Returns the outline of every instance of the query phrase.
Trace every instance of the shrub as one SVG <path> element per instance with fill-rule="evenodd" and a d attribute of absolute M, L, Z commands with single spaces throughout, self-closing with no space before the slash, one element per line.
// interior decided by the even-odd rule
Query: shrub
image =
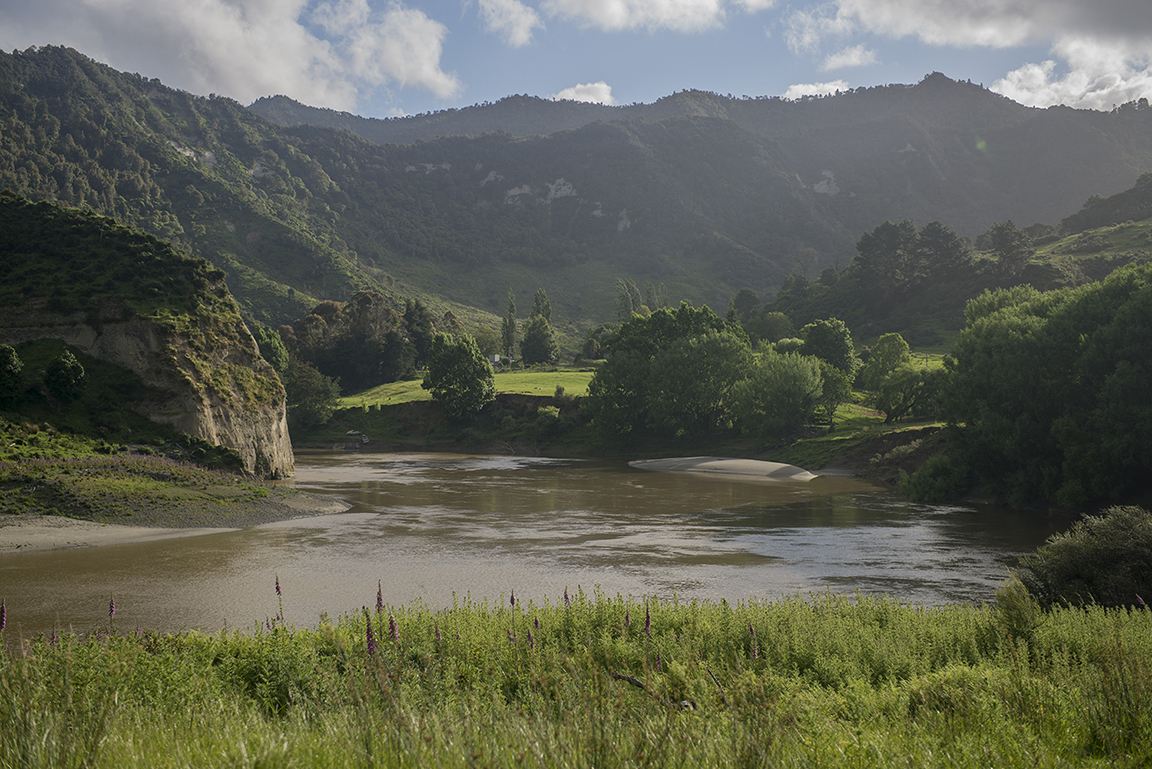
<path fill-rule="evenodd" d="M 51 395 L 64 404 L 75 401 L 83 394 L 87 381 L 87 377 L 83 367 L 71 352 L 65 350 L 61 355 L 50 363 L 46 371 L 44 383 Z"/>
<path fill-rule="evenodd" d="M 1047 609 L 1060 602 L 1076 606 L 1094 604 L 1110 607 L 1143 605 L 1143 596 L 1152 596 L 1152 513 L 1138 506 L 1114 506 L 1099 516 L 1089 516 L 1077 522 L 1066 532 L 1054 535 L 1034 553 L 1022 559 L 1019 578 L 1040 604 Z"/>

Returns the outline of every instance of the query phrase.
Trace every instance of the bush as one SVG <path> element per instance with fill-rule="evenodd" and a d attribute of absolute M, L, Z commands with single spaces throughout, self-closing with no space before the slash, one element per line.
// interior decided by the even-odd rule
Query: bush
<path fill-rule="evenodd" d="M 1110 607 L 1143 605 L 1143 596 L 1152 596 L 1152 513 L 1138 506 L 1114 506 L 1099 516 L 1089 516 L 1077 522 L 1066 532 L 1053 536 L 1033 554 L 1022 559 L 1019 579 L 1045 609 L 1061 602 L 1077 606 L 1093 604 Z"/>
<path fill-rule="evenodd" d="M 22 381 L 21 373 L 23 366 L 22 362 L 14 348 L 8 345 L 0 345 L 0 404 L 17 399 L 20 392 Z"/>
<path fill-rule="evenodd" d="M 65 350 L 61 355 L 50 363 L 45 374 L 44 383 L 51 395 L 62 403 L 70 403 L 76 400 L 83 394 L 87 381 L 87 376 L 83 367 L 71 352 Z"/>

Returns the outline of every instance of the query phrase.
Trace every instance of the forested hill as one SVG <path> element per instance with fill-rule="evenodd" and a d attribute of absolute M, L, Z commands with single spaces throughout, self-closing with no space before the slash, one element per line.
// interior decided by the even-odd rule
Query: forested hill
<path fill-rule="evenodd" d="M 345 299 L 360 288 L 419 290 L 501 313 L 510 287 L 527 300 L 537 288 L 546 288 L 560 319 L 601 321 L 612 314 L 617 277 L 665 283 L 671 296 L 721 306 L 741 286 L 767 292 L 788 274 L 799 250 L 810 247 L 825 261 L 850 261 L 855 236 L 824 209 L 827 197 L 812 192 L 783 170 L 784 155 L 774 142 L 723 120 L 698 117 L 667 120 L 600 122 L 545 137 L 520 139 L 505 133 L 396 146 L 375 145 L 345 131 L 305 126 L 280 128 L 227 99 L 194 97 L 138 75 L 121 74 L 65 47 L 0 54 L 0 185 L 31 198 L 87 207 L 186 246 L 226 271 L 237 299 L 259 319 L 275 324 L 304 315 L 317 299 Z"/>
<path fill-rule="evenodd" d="M 613 109 L 519 97 L 437 116 L 447 128 L 472 115 L 517 116 L 528 137 L 502 131 L 408 143 L 375 143 L 344 129 L 352 126 L 279 125 L 229 99 L 193 96 L 143 76 L 118 72 L 68 48 L 48 47 L 0 55 L 0 189 L 110 215 L 205 257 L 227 273 L 229 287 L 246 312 L 273 326 L 302 316 L 323 299 L 345 300 L 361 289 L 378 289 L 400 307 L 405 296 L 421 296 L 439 311 L 447 303 L 466 326 L 502 315 L 509 289 L 526 305 L 539 287 L 547 290 L 559 324 L 601 322 L 613 316 L 617 279 L 665 285 L 672 301 L 706 302 L 720 311 L 741 287 L 769 296 L 802 258 L 812 270 L 849 264 L 861 235 L 887 219 L 939 220 L 973 239 L 998 220 L 1059 222 L 1092 194 L 1112 195 L 1152 168 L 1152 112 L 1144 102 L 1106 113 L 1025 108 L 976 86 L 933 74 L 915 87 L 887 86 L 796 102 L 684 92 L 650 105 Z"/>
<path fill-rule="evenodd" d="M 855 89 L 832 96 L 788 101 L 776 97 L 738 98 L 700 91 L 682 91 L 652 103 L 612 107 L 518 95 L 485 104 L 400 118 L 372 119 L 307 107 L 282 96 L 258 100 L 249 108 L 283 125 L 311 124 L 341 127 L 377 143 L 404 144 L 446 136 L 473 136 L 500 131 L 519 136 L 546 135 L 600 121 L 708 117 L 733 123 L 750 132 L 773 139 L 782 151 L 783 170 L 826 199 L 839 222 L 857 234 L 887 219 L 941 220 L 973 239 L 996 221 L 1011 219 L 1024 226 L 1037 222 L 1055 224 L 1094 194 L 1108 195 L 1130 187 L 1141 173 L 1152 170 L 1152 113 L 1146 100 L 1124 105 L 1109 113 L 1058 107 L 1046 109 L 1027 108 L 976 84 L 954 81 L 937 72 L 915 85 L 890 85 Z"/>

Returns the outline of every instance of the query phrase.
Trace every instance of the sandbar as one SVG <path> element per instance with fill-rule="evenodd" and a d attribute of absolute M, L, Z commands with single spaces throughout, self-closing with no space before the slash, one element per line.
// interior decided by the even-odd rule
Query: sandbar
<path fill-rule="evenodd" d="M 741 478 L 780 481 L 807 481 L 818 477 L 812 473 L 794 465 L 760 460 L 730 458 L 707 456 L 696 456 L 632 461 L 628 463 L 631 467 L 644 470 L 662 472 L 682 472 L 729 476 Z"/>
<path fill-rule="evenodd" d="M 0 555 L 68 549 L 159 540 L 224 532 L 284 520 L 345 512 L 351 506 L 341 499 L 279 489 L 275 489 L 270 498 L 226 505 L 200 504 L 176 526 L 160 524 L 173 522 L 174 518 L 170 510 L 152 519 L 146 512 L 133 518 L 149 525 L 128 525 L 79 519 L 55 515 L 0 515 Z"/>

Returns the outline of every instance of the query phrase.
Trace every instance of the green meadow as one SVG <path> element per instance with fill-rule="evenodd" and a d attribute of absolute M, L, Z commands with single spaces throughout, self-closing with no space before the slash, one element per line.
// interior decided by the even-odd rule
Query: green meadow
<path fill-rule="evenodd" d="M 778 767 L 982 767 L 1147 766 L 1152 753 L 1152 611 L 1117 609 L 1058 609 L 1042 615 L 1005 587 L 995 605 L 913 606 L 888 598 L 818 595 L 732 605 L 615 598 L 572 591 L 553 605 L 460 603 L 451 609 L 374 606 L 306 630 L 287 627 L 273 618 L 247 632 L 151 634 L 120 626 L 114 616 L 93 632 L 24 639 L 13 633 L 19 617 L 8 616 L 0 663 L 0 764 L 4 767 L 313 767 L 512 767 Z M 268 585 L 270 611 L 278 611 L 277 599 Z"/>
<path fill-rule="evenodd" d="M 565 369 L 541 370 L 530 369 L 521 371 L 499 372 L 495 374 L 496 393 L 509 393 L 526 395 L 553 396 L 557 386 L 563 387 L 567 395 L 577 397 L 585 394 L 594 372 L 590 369 L 583 370 Z M 422 388 L 422 379 L 389 383 L 342 398 L 337 402 L 341 409 L 380 405 L 394 405 L 414 401 L 432 400 L 430 392 Z"/>

